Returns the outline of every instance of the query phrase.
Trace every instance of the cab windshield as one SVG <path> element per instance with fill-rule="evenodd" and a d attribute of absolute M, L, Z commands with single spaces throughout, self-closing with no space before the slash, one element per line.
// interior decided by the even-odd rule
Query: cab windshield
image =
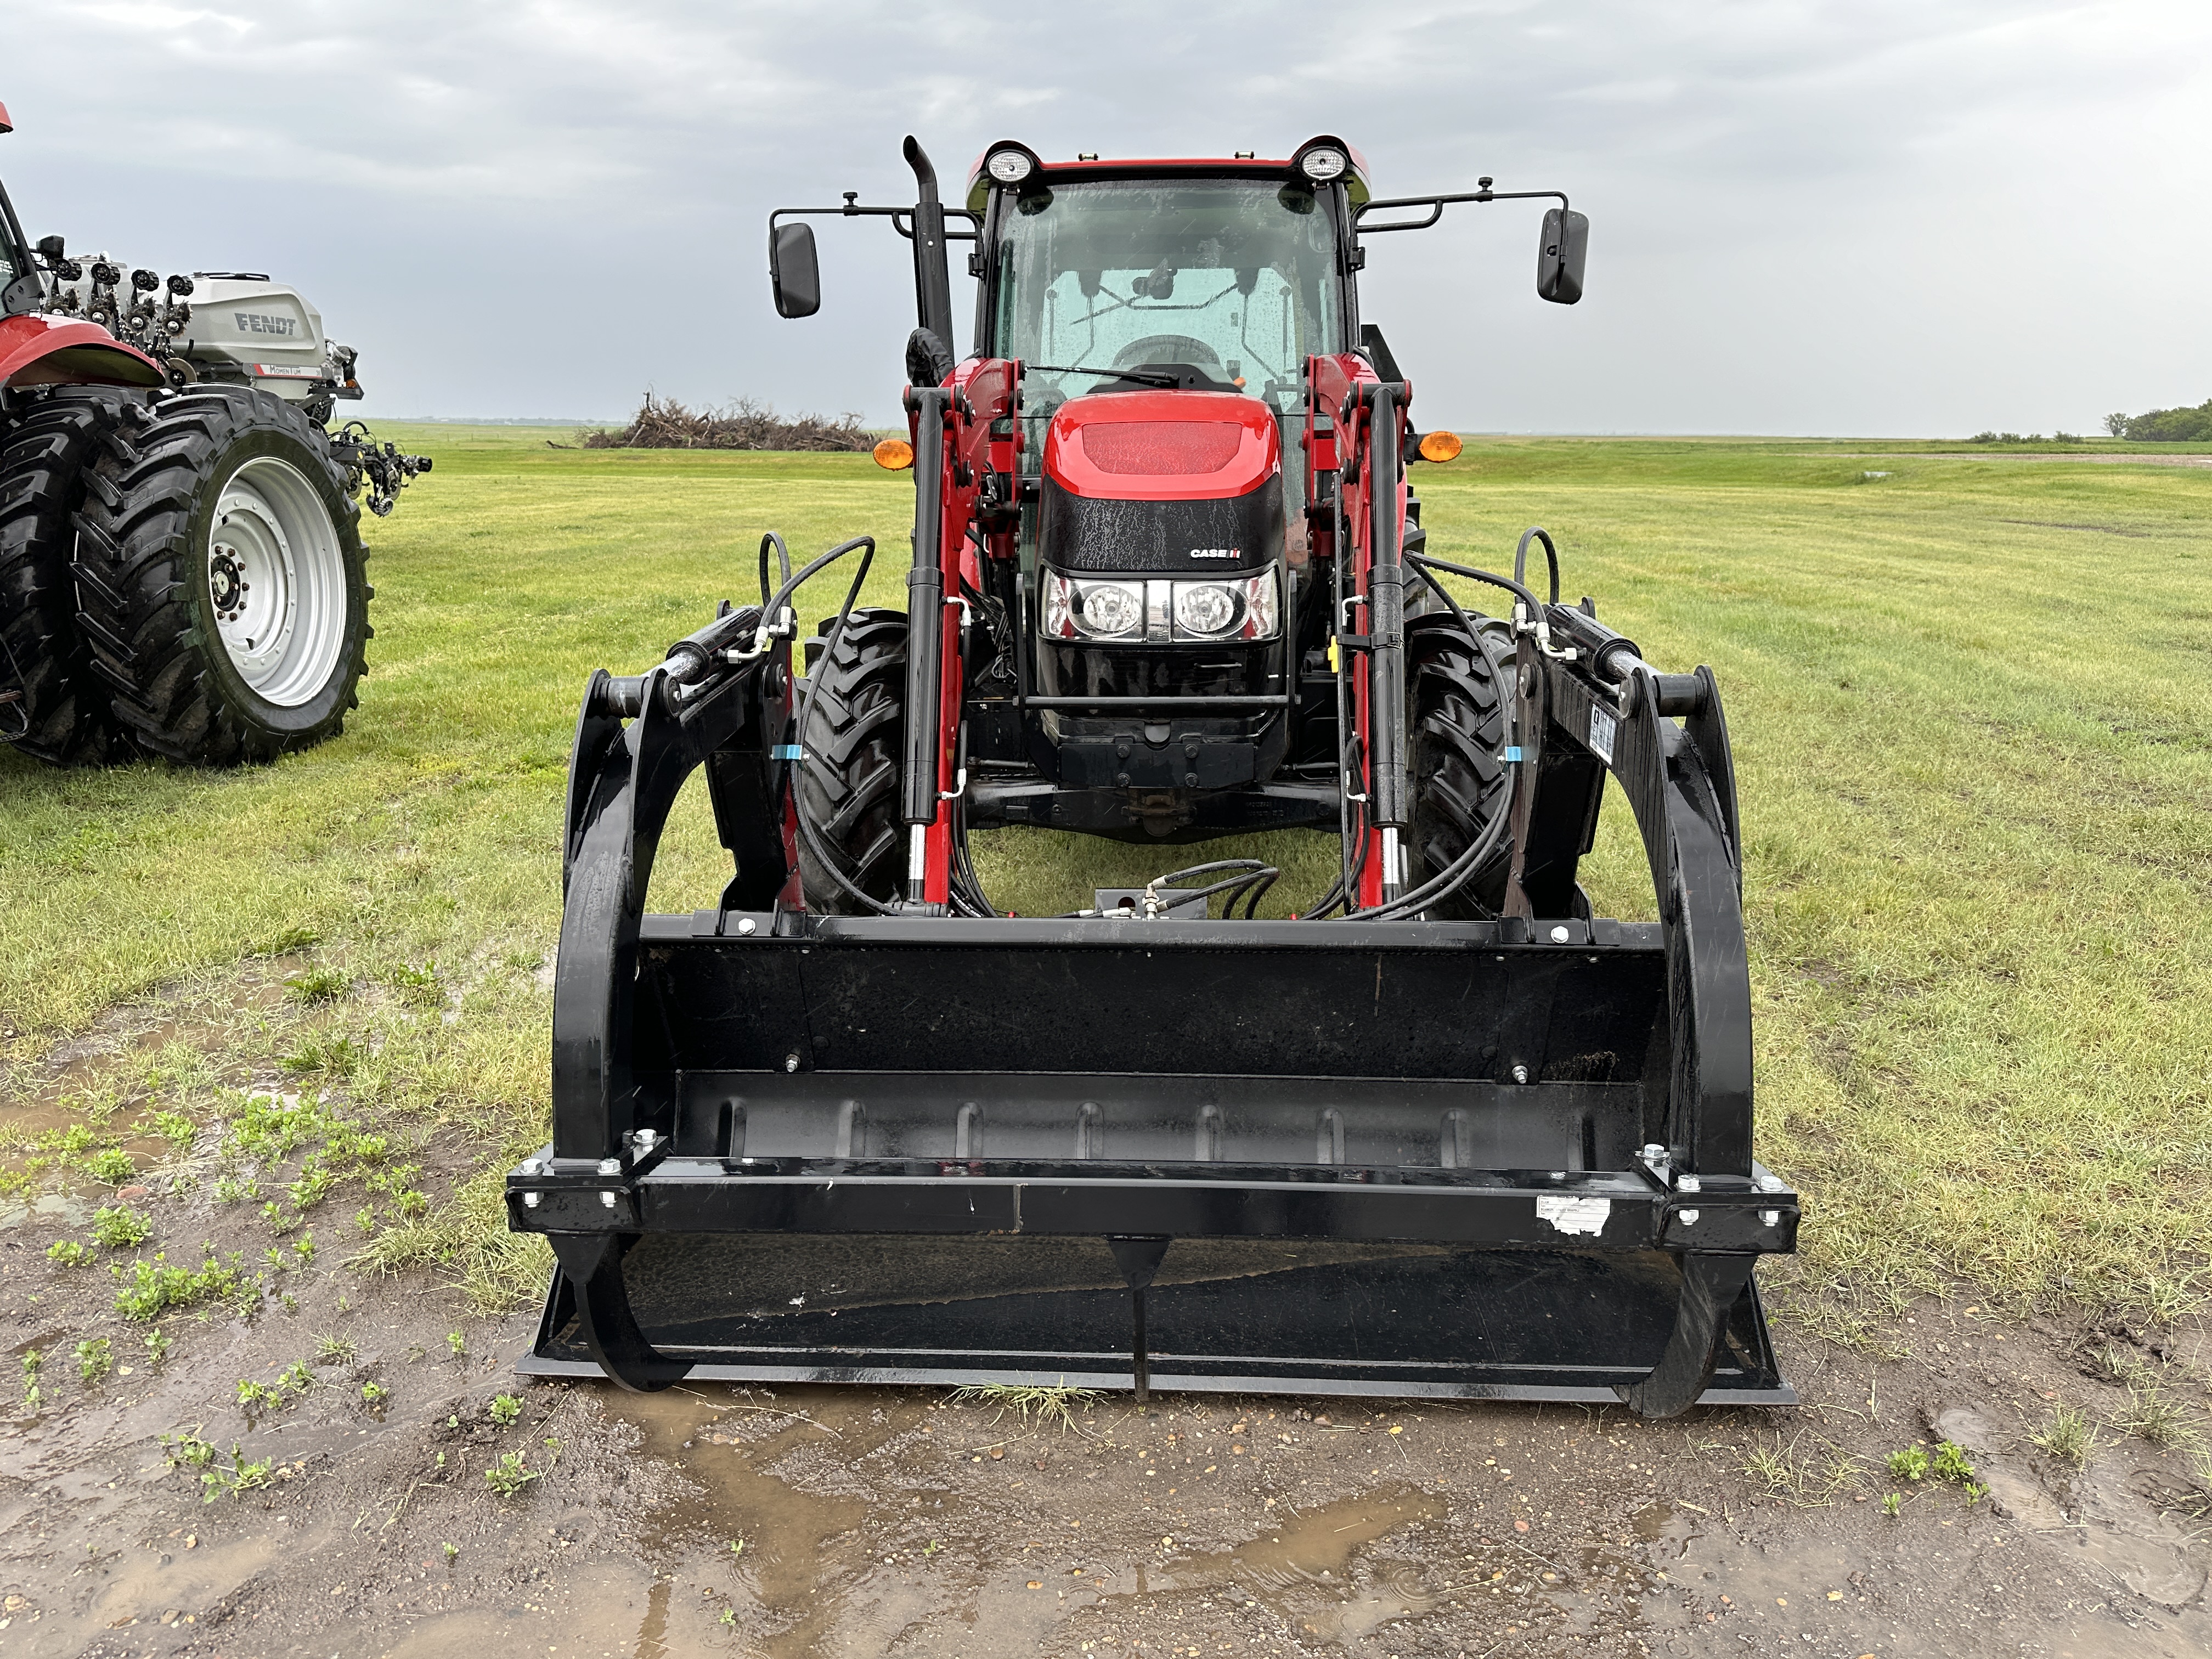
<path fill-rule="evenodd" d="M 1027 382 L 1032 410 L 1097 388 L 1115 369 L 1166 364 L 1195 369 L 1223 389 L 1242 389 L 1283 410 L 1298 399 L 1304 358 L 1342 351 L 1335 229 L 1310 189 L 1259 180 L 1151 180 L 1080 182 L 1022 194 L 1003 210 L 992 355 L 1091 372 L 1032 371 Z"/>

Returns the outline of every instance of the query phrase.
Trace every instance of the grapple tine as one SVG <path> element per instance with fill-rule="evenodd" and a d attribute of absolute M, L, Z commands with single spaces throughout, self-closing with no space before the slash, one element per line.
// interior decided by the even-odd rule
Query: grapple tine
<path fill-rule="evenodd" d="M 606 1375 L 626 1390 L 651 1393 L 666 1389 L 690 1372 L 691 1362 L 672 1358 L 656 1351 L 647 1340 L 634 1317 L 622 1269 L 623 1260 L 635 1242 L 635 1236 L 617 1234 L 581 1235 L 555 1234 L 550 1239 L 560 1267 L 573 1290 L 578 1337 Z"/>
<path fill-rule="evenodd" d="M 1678 1416 L 1699 1399 L 1712 1379 L 1725 1321 L 1749 1280 L 1755 1257 L 1690 1255 L 1682 1261 L 1682 1293 L 1665 1353 L 1647 1378 L 1618 1390 L 1622 1401 L 1647 1419 Z"/>

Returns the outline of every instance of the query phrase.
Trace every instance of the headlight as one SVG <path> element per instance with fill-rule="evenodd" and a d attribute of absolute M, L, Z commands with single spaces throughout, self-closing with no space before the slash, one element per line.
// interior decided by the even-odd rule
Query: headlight
<path fill-rule="evenodd" d="M 1177 631 L 1215 636 L 1227 629 L 1237 619 L 1237 602 L 1230 587 L 1217 583 L 1182 583 L 1176 586 L 1173 610 Z"/>
<path fill-rule="evenodd" d="M 1325 146 L 1308 150 L 1300 160 L 1300 169 L 1309 179 L 1317 183 L 1328 181 L 1342 176 L 1347 167 L 1347 158 L 1342 151 Z"/>
<path fill-rule="evenodd" d="M 1044 573 L 1045 633 L 1048 638 L 1066 640 L 1091 639 L 1133 641 L 1144 638 L 1144 593 L 1141 583 L 1073 580 L 1048 570 Z"/>
<path fill-rule="evenodd" d="M 1142 600 L 1133 589 L 1111 584 L 1079 584 L 1075 589 L 1075 609 L 1078 624 L 1086 632 L 1103 636 L 1121 636 L 1136 632 L 1142 620 Z"/>
<path fill-rule="evenodd" d="M 1009 185 L 1018 185 L 1033 171 L 1033 161 L 1030 156 L 1018 150 L 1003 149 L 993 153 L 987 160 L 986 169 L 994 179 L 1001 184 Z"/>
<path fill-rule="evenodd" d="M 1042 576 L 1045 635 L 1052 640 L 1138 643 L 1264 641 L 1278 636 L 1280 621 L 1279 573 L 1273 567 L 1258 575 L 1226 580 L 1137 580 L 1071 578 L 1046 568 Z"/>

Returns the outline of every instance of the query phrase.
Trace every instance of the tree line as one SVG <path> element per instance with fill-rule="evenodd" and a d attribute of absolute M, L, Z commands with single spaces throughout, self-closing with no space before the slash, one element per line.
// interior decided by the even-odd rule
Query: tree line
<path fill-rule="evenodd" d="M 2117 412 L 2106 416 L 2104 423 L 2106 432 L 2112 436 L 2136 441 L 2212 441 L 2212 398 L 2197 406 L 2154 410 L 2135 416 Z"/>

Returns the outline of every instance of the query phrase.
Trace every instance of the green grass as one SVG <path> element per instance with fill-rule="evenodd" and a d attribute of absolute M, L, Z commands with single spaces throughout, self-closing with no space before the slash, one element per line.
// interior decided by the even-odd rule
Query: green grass
<path fill-rule="evenodd" d="M 1417 473 L 1433 552 L 1496 567 L 1532 521 L 1559 537 L 1567 583 L 1665 667 L 1712 664 L 1726 697 L 1745 804 L 1763 1157 L 1808 1194 L 1803 1259 L 1783 1276 L 1797 1306 L 1844 1331 L 1911 1291 L 1965 1282 L 2000 1304 L 2066 1297 L 2172 1316 L 2194 1300 L 2212 1223 L 2212 471 L 2043 459 L 1949 443 L 1477 439 L 1460 462 Z M 422 1212 L 393 1213 L 364 1247 L 384 1265 L 435 1261 L 488 1300 L 526 1288 L 544 1259 L 503 1233 L 495 1172 L 544 1134 L 549 963 L 557 928 L 561 794 L 577 697 L 592 667 L 635 671 L 754 581 L 754 546 L 774 526 L 802 554 L 865 531 L 884 546 L 867 598 L 898 601 L 911 493 L 863 457 L 552 450 L 565 429 L 393 428 L 438 461 L 392 520 L 370 525 L 377 632 L 361 708 L 341 740 L 252 772 L 57 772 L 0 752 L 0 892 L 36 902 L 0 903 L 0 1066 L 19 1068 L 120 1003 L 270 987 L 265 1010 L 228 1017 L 224 1063 L 289 1064 L 301 1088 L 340 1091 L 350 1115 L 459 1147 L 473 1175 Z M 1008 830 L 976 839 L 997 901 L 1026 914 L 1076 907 L 1096 884 L 1135 884 L 1176 862 L 1255 851 L 1285 864 L 1278 914 L 1326 884 L 1334 849 L 1310 835 L 1161 850 Z M 226 1109 L 219 1068 L 145 1062 L 81 1085 L 87 1110 L 187 1143 L 188 1122 Z M 725 872 L 700 789 L 680 804 L 653 883 L 655 908 L 709 904 Z M 1640 854 L 1616 796 L 1585 871 L 1601 910 L 1650 915 Z"/>
<path fill-rule="evenodd" d="M 1034 1417 L 1040 1429 L 1057 1425 L 1063 1433 L 1076 1431 L 1075 1413 L 1088 1410 L 1104 1396 L 1097 1390 L 1066 1385 L 1020 1385 L 993 1383 L 961 1387 L 947 1397 L 951 1403 L 993 1407 L 994 1423 L 1011 1411 L 1018 1414 L 1025 1429 Z"/>

